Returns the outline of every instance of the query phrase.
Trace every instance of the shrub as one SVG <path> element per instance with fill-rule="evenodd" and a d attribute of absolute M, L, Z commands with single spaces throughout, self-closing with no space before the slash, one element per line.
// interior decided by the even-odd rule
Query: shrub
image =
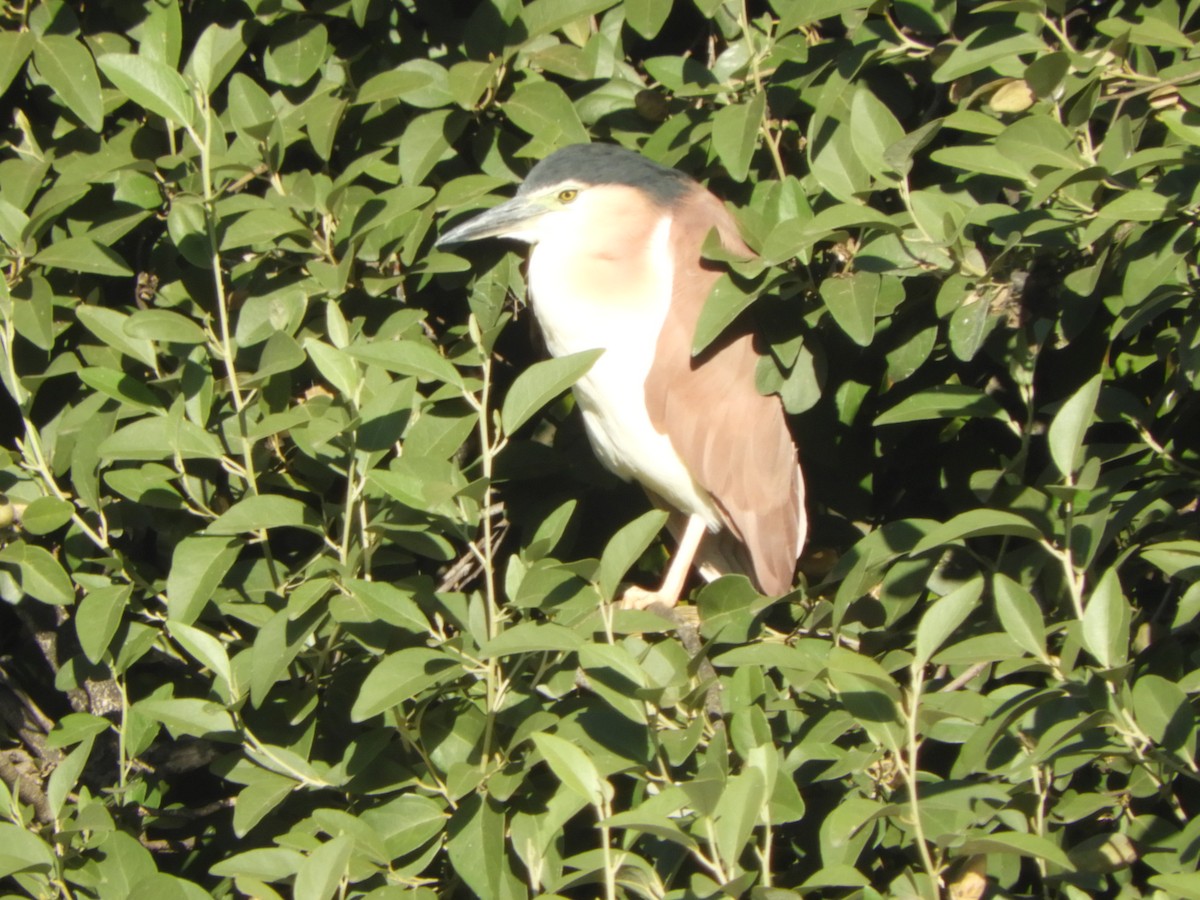
<path fill-rule="evenodd" d="M 980 896 L 984 888 L 1049 897 L 1197 897 L 1196 643 L 1199 325 L 1195 296 L 1200 112 L 1195 3 L 998 2 L 559 0 L 470 4 L 174 0 L 76 5 L 33 1 L 1 8 L 0 85 L 12 114 L 0 167 L 0 378 L 0 622 L 0 875 L 9 889 L 43 897 L 280 896 L 856 896 Z M 808 473 L 815 538 L 793 595 L 763 599 L 737 576 L 693 590 L 699 630 L 607 606 L 625 573 L 650 580 L 662 565 L 661 518 L 593 462 L 565 390 L 579 370 L 544 360 L 527 327 L 520 255 L 500 244 L 459 255 L 432 249 L 447 216 L 493 201 L 554 147 L 591 139 L 618 142 L 695 175 L 732 203 L 757 260 L 732 265 L 708 303 L 698 342 L 751 315 L 765 337 L 759 387 L 783 395 Z"/>

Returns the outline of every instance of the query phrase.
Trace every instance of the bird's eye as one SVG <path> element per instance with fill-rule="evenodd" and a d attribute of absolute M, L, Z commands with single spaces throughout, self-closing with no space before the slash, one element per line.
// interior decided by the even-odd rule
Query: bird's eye
<path fill-rule="evenodd" d="M 578 190 L 574 189 L 566 189 L 559 192 L 557 196 L 558 201 L 565 204 L 572 202 L 578 196 Z"/>

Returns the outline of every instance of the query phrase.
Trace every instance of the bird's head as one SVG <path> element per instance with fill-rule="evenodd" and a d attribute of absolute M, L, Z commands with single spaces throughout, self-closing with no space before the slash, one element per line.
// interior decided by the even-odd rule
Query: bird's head
<path fill-rule="evenodd" d="M 669 208 L 695 184 L 687 175 L 655 163 L 635 152 L 607 144 L 572 145 L 556 152 L 536 165 L 513 198 L 454 227 L 439 238 L 435 246 L 443 247 L 490 237 L 507 237 L 535 245 L 546 236 L 565 233 L 584 234 L 612 214 L 613 188 L 634 189 L 646 208 Z"/>

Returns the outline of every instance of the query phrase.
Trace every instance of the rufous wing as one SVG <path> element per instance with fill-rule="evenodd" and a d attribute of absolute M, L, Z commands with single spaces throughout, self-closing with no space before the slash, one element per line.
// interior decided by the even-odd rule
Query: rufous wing
<path fill-rule="evenodd" d="M 652 424 L 669 438 L 697 482 L 713 499 L 727 528 L 744 545 L 748 572 L 763 592 L 778 595 L 792 589 L 796 562 L 807 531 L 802 474 L 779 396 L 759 394 L 754 378 L 758 359 L 750 334 L 725 334 L 695 358 L 691 350 L 698 318 L 719 272 L 703 259 L 701 246 L 714 228 L 729 252 L 750 256 L 732 217 L 716 197 L 698 185 L 674 210 L 671 245 L 674 256 L 673 299 L 658 341 L 655 361 L 645 382 L 646 400 Z"/>

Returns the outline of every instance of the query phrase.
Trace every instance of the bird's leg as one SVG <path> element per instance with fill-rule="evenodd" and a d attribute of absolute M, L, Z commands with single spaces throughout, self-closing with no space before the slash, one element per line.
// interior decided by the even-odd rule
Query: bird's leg
<path fill-rule="evenodd" d="M 707 529 L 706 521 L 700 516 L 693 514 L 689 518 L 661 586 L 654 592 L 635 587 L 627 588 L 619 602 L 622 607 L 628 609 L 646 609 L 653 605 L 661 605 L 671 609 L 676 606 L 702 539 Z"/>

